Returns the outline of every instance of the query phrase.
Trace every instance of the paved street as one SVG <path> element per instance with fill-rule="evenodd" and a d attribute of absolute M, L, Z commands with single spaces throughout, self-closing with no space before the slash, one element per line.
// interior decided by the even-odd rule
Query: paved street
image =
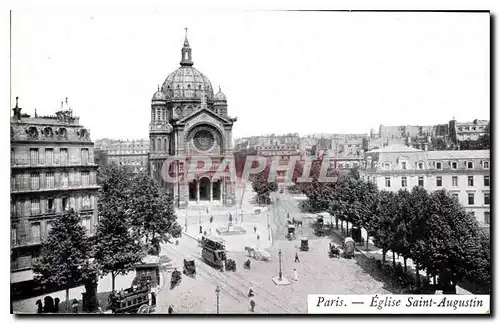
<path fill-rule="evenodd" d="M 315 293 L 344 294 L 356 294 L 389 293 L 382 282 L 378 281 L 365 271 L 366 259 L 358 255 L 355 259 L 329 259 L 327 251 L 329 239 L 316 237 L 310 226 L 314 219 L 301 214 L 293 197 L 288 194 L 275 194 L 279 201 L 261 214 L 251 213 L 253 206 L 251 202 L 255 193 L 247 186 L 241 203 L 246 213 L 241 224 L 241 218 L 237 222 L 248 230 L 247 234 L 241 235 L 222 236 L 226 243 L 229 258 L 235 259 L 237 266 L 237 272 L 220 272 L 201 261 L 201 249 L 198 245 L 200 215 L 205 230 L 228 224 L 228 209 L 218 208 L 218 215 L 212 210 L 210 215 L 214 215 L 214 221 L 211 225 L 208 220 L 210 216 L 202 209 L 188 211 L 188 231 L 179 240 L 179 245 L 169 244 L 162 244 L 161 253 L 172 259 L 174 266 L 182 270 L 184 257 L 194 257 L 198 271 L 195 279 L 183 275 L 180 285 L 170 290 L 170 273 L 163 272 L 161 288 L 158 294 L 156 313 L 167 313 L 169 305 L 173 305 L 176 313 L 216 313 L 217 309 L 216 287 L 220 286 L 220 313 L 250 313 L 249 300 L 247 296 L 250 286 L 255 290 L 256 314 L 307 313 L 307 295 Z M 300 262 L 294 263 L 294 256 L 300 244 L 300 229 L 297 233 L 297 239 L 289 242 L 286 238 L 286 220 L 288 212 L 291 218 L 304 221 L 303 235 L 309 237 L 310 252 L 298 251 Z M 256 236 L 252 229 L 256 226 L 261 236 L 260 243 L 262 248 L 268 247 L 271 254 L 270 262 L 252 260 L 251 270 L 244 269 L 243 264 L 248 257 L 244 250 L 245 246 L 253 243 L 257 244 Z M 290 286 L 276 286 L 271 279 L 279 273 L 278 249 L 282 250 L 282 273 L 290 282 Z M 15 311 L 36 312 L 35 302 L 40 297 L 14 303 Z M 129 287 L 135 273 L 131 271 L 129 275 L 117 278 L 117 289 Z M 99 282 L 98 291 L 101 296 L 111 290 L 110 278 L 106 277 Z M 71 298 L 81 299 L 82 287 L 71 289 Z M 51 295 L 64 301 L 64 290 Z M 293 280 L 293 268 L 297 269 L 299 282 Z M 272 233 L 267 232 L 267 221 L 269 221 Z M 335 237 L 336 243 L 341 243 L 341 238 Z M 182 213 L 179 219 L 182 225 Z"/>
<path fill-rule="evenodd" d="M 249 313 L 248 289 L 252 286 L 256 294 L 255 298 L 256 304 L 255 313 L 307 313 L 307 295 L 315 293 L 346 294 L 354 294 L 391 293 L 384 288 L 384 283 L 378 281 L 365 271 L 366 259 L 359 255 L 354 259 L 329 259 L 327 251 L 329 239 L 314 236 L 308 221 L 298 210 L 296 202 L 290 194 L 277 194 L 278 200 L 276 208 L 270 207 L 270 220 L 274 238 L 270 262 L 252 260 L 252 270 L 243 269 L 243 264 L 247 257 L 242 246 L 227 240 L 228 256 L 237 262 L 237 272 L 221 272 L 210 267 L 201 260 L 201 249 L 196 240 L 186 235 L 179 240 L 179 245 L 162 245 L 162 252 L 172 258 L 181 270 L 184 257 L 192 257 L 196 259 L 197 275 L 195 279 L 184 276 L 180 285 L 172 290 L 165 288 L 159 293 L 157 312 L 166 312 L 169 305 L 173 305 L 177 313 L 215 313 L 217 308 L 215 288 L 220 286 L 220 313 Z M 309 237 L 310 252 L 302 252 L 296 249 L 300 244 L 300 233 L 295 241 L 285 240 L 286 218 L 288 212 L 291 218 L 304 221 L 303 234 Z M 283 251 L 282 274 L 292 283 L 288 286 L 276 286 L 271 279 L 279 274 L 278 253 L 279 248 Z M 252 221 L 264 223 L 265 215 L 254 215 Z M 299 282 L 293 280 L 293 268 L 297 269 Z M 294 263 L 295 252 L 298 251 L 300 262 Z M 341 240 L 338 236 L 333 239 L 340 244 Z M 253 193 L 247 192 L 249 199 Z M 171 275 L 167 275 L 168 281 Z"/>

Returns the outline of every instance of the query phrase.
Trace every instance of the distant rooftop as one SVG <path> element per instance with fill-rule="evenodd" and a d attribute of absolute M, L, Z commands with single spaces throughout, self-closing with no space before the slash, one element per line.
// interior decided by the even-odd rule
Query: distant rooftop
<path fill-rule="evenodd" d="M 422 152 L 422 150 L 420 150 L 401 144 L 392 144 L 385 147 L 368 151 L 367 153 L 377 153 L 396 152 Z"/>

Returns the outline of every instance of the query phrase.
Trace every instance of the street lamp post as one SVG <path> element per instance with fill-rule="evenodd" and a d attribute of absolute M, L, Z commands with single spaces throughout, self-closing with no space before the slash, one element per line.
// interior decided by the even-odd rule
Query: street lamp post
<path fill-rule="evenodd" d="M 219 314 L 219 298 L 220 290 L 219 286 L 217 286 L 215 292 L 216 292 L 217 302 L 217 314 Z"/>
<path fill-rule="evenodd" d="M 278 255 L 279 255 L 279 279 L 281 282 L 282 278 L 282 262 L 281 258 L 282 256 L 282 252 L 280 248 Z"/>

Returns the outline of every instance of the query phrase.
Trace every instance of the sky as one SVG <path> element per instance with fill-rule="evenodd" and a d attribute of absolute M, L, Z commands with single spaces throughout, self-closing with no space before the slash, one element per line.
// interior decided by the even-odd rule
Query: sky
<path fill-rule="evenodd" d="M 105 138 L 148 138 L 149 130 L 151 97 L 168 75 L 179 67 L 186 26 L 195 68 L 207 76 L 216 90 L 220 86 L 228 99 L 228 114 L 238 119 L 233 128 L 233 138 L 264 134 L 298 133 L 302 135 L 314 133 L 369 133 L 371 128 L 378 130 L 379 125 L 429 125 L 446 123 L 454 117 L 459 121 L 490 118 L 490 18 L 488 13 L 332 12 L 251 11 L 235 10 L 176 10 L 166 7 L 101 6 L 97 9 L 76 6 L 30 10 L 16 10 L 12 11 L 11 106 L 17 95 L 23 112 L 48 116 L 58 110 L 65 96 L 81 123 L 90 130 L 92 139 Z"/>

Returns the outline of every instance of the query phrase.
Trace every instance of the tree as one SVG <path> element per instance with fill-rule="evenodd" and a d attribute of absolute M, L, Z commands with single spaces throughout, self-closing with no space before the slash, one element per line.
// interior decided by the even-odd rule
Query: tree
<path fill-rule="evenodd" d="M 53 226 L 46 240 L 42 242 L 40 258 L 33 265 L 33 270 L 36 275 L 36 279 L 43 284 L 51 284 L 64 287 L 66 291 L 66 302 L 67 312 L 69 312 L 70 303 L 69 300 L 69 289 L 75 284 L 79 283 L 84 279 L 92 275 L 92 267 L 89 261 L 92 249 L 84 227 L 80 225 L 80 216 L 73 209 L 65 213 L 53 222 Z"/>
<path fill-rule="evenodd" d="M 162 236 L 166 234 L 175 235 L 181 235 L 173 230 L 179 228 L 175 226 L 177 218 L 175 212 L 173 200 L 173 196 L 160 189 L 149 174 L 146 172 L 142 172 L 133 177 L 130 187 L 131 192 L 130 199 L 130 207 L 129 212 L 131 216 L 131 222 L 139 236 L 146 235 L 146 242 L 150 240 L 155 240 L 157 236 Z"/>
<path fill-rule="evenodd" d="M 426 239 L 428 227 L 427 226 L 426 221 L 429 215 L 428 209 L 430 202 L 429 194 L 424 188 L 417 186 L 412 189 L 410 195 L 407 209 L 409 213 L 408 217 L 410 221 L 409 228 L 410 229 L 407 235 L 408 244 L 410 247 L 409 256 L 415 262 L 417 285 L 420 282 L 419 271 L 421 265 L 427 257 L 428 249 Z"/>
<path fill-rule="evenodd" d="M 425 223 L 427 228 L 425 241 L 427 248 L 427 254 L 422 263 L 431 275 L 439 274 L 439 279 L 444 291 L 455 292 L 455 288 L 458 282 L 465 278 L 467 274 L 473 272 L 477 269 L 477 265 L 482 263 L 484 258 L 481 254 L 482 247 L 479 228 L 476 220 L 473 215 L 468 214 L 462 206 L 452 197 L 443 190 L 433 192 L 430 196 L 429 215 Z"/>
<path fill-rule="evenodd" d="M 133 231 L 129 231 L 131 222 L 128 178 L 124 169 L 113 164 L 111 164 L 99 172 L 99 182 L 100 186 L 98 203 L 99 221 L 96 234 L 97 240 L 95 258 L 102 276 L 109 274 L 112 276 L 112 290 L 115 290 L 115 279 L 117 275 L 124 275 L 134 268 L 135 264 L 139 262 L 143 255 L 143 251 L 139 236 Z"/>
<path fill-rule="evenodd" d="M 393 246 L 395 229 L 396 225 L 394 215 L 397 211 L 397 205 L 396 196 L 394 193 L 385 191 L 380 191 L 379 196 L 373 208 L 373 218 L 370 223 L 366 224 L 369 232 L 373 233 L 374 240 L 374 244 L 382 249 L 382 254 L 383 260 L 385 263 L 385 257 L 387 252 Z"/>
<path fill-rule="evenodd" d="M 255 176 L 253 180 L 252 185 L 253 190 L 257 193 L 257 197 L 260 202 L 268 203 L 270 200 L 270 193 L 276 191 L 278 187 L 275 182 L 269 182 L 270 167 L 266 165 L 266 168 Z"/>

